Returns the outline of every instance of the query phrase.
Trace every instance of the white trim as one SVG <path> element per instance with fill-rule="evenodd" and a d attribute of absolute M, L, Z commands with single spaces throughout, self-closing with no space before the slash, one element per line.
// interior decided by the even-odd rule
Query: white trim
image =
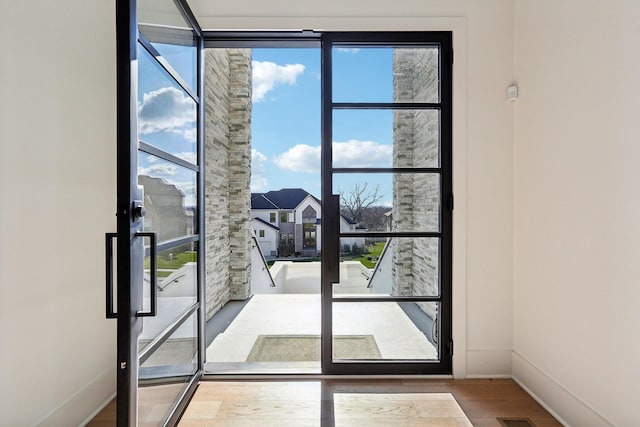
<path fill-rule="evenodd" d="M 82 422 L 80 423 L 79 427 L 84 427 L 90 422 L 107 406 L 116 398 L 117 395 L 118 394 L 114 393 L 102 404 L 91 414 Z"/>
<path fill-rule="evenodd" d="M 467 34 L 465 18 L 431 18 L 427 20 L 430 24 L 424 29 L 435 30 L 448 30 L 453 32 L 454 65 L 453 69 L 453 191 L 455 199 L 453 215 L 452 270 L 452 314 L 453 318 L 452 333 L 454 344 L 453 367 L 453 378 L 465 378 L 468 372 L 467 359 L 467 252 L 467 149 Z"/>
<path fill-rule="evenodd" d="M 467 184 L 467 83 L 468 79 L 467 56 L 467 25 L 466 18 L 461 16 L 390 16 L 289 16 L 285 17 L 269 16 L 199 16 L 198 20 L 203 29 L 227 30 L 234 31 L 248 30 L 253 31 L 257 30 L 276 31 L 312 29 L 318 31 L 453 31 L 454 62 L 453 67 L 453 189 L 455 197 L 455 208 L 453 214 L 453 297 L 452 301 L 453 321 L 452 337 L 454 342 L 453 371 L 454 378 L 465 378 L 467 374 L 467 294 L 466 290 L 467 276 L 467 244 L 466 240 L 467 228 L 466 194 Z"/>
<path fill-rule="evenodd" d="M 514 350 L 512 354 L 513 380 L 518 384 L 560 422 L 565 426 L 612 427 L 616 425 L 609 420 L 543 370 Z M 559 415 L 561 412 L 564 416 Z"/>
<path fill-rule="evenodd" d="M 512 349 L 468 349 L 466 354 L 467 358 L 467 378 L 502 377 L 511 377 L 512 373 Z"/>
<path fill-rule="evenodd" d="M 49 426 L 60 426 L 75 425 L 84 426 L 90 421 L 112 400 L 115 395 L 116 383 L 115 363 L 113 368 L 107 369 L 93 379 L 89 384 L 48 414 L 39 422 L 35 425 L 42 427 Z M 90 411 L 92 412 L 83 420 L 77 419 L 88 413 Z"/>

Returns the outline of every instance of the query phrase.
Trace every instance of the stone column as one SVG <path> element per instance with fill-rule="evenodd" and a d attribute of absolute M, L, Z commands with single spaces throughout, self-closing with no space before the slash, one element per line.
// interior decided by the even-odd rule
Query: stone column
<path fill-rule="evenodd" d="M 415 110 L 394 111 L 393 138 L 393 167 L 437 167 L 439 163 L 439 115 L 437 111 Z M 439 190 L 439 180 L 436 175 L 416 174 L 398 174 L 394 179 L 393 218 L 395 231 L 438 231 L 440 195 Z M 411 239 L 397 239 L 394 252 L 393 275 L 394 279 L 393 290 L 394 294 L 404 296 L 433 295 L 437 292 L 439 255 L 437 241 L 424 238 Z M 438 66 L 436 49 L 420 48 L 416 49 L 394 49 L 393 59 L 394 89 L 394 102 L 436 102 L 438 98 Z M 421 304 L 424 311 L 433 316 L 435 314 L 433 304 Z"/>
<path fill-rule="evenodd" d="M 251 153 L 251 121 L 252 99 L 251 49 L 229 49 L 230 78 L 229 135 L 230 142 L 229 159 L 229 225 L 230 253 L 229 267 L 230 283 L 230 299 L 247 299 L 251 293 L 251 238 L 250 205 Z"/>
<path fill-rule="evenodd" d="M 250 293 L 250 131 L 251 105 L 251 49 L 206 49 L 205 54 L 205 162 L 205 204 L 204 208 L 206 232 L 206 302 L 207 320 L 231 299 L 246 299 Z"/>

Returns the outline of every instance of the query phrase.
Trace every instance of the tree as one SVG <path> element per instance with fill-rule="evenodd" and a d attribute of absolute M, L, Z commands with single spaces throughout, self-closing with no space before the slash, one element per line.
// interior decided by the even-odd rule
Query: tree
<path fill-rule="evenodd" d="M 361 184 L 355 183 L 349 192 L 347 193 L 341 189 L 339 192 L 341 199 L 343 213 L 354 221 L 359 223 L 363 221 L 365 213 L 368 209 L 373 206 L 383 198 L 383 194 L 379 194 L 379 184 L 373 189 L 368 189 L 367 183 Z"/>

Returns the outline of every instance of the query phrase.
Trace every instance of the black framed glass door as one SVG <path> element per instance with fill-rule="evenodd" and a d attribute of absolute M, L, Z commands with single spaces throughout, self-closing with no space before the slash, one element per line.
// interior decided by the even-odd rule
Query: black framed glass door
<path fill-rule="evenodd" d="M 185 3 L 171 0 L 117 0 L 118 98 L 118 143 L 117 278 L 118 360 L 117 397 L 117 426 L 162 426 L 175 424 L 201 376 L 203 367 L 202 332 L 202 218 L 200 211 L 202 196 L 201 66 L 202 34 Z"/>
<path fill-rule="evenodd" d="M 401 33 L 327 33 L 322 36 L 323 131 L 322 146 L 323 253 L 326 257 L 322 264 L 323 374 L 452 374 L 451 310 L 452 164 L 452 40 L 449 32 Z M 371 266 L 366 289 L 348 291 L 351 273 L 339 254 L 363 254 Z M 355 140 L 362 153 L 355 157 L 345 144 L 353 145 Z M 346 229 L 340 223 L 342 216 L 359 227 Z"/>
<path fill-rule="evenodd" d="M 452 236 L 452 36 L 450 32 L 358 32 L 352 33 L 284 32 L 207 32 L 204 39 L 206 48 L 246 48 L 320 47 L 322 64 L 319 77 L 322 86 L 321 133 L 321 219 L 300 226 L 300 247 L 310 246 L 316 238 L 322 249 L 321 282 L 321 373 L 326 374 L 452 374 L 451 302 Z M 271 293 L 295 292 L 294 285 L 285 284 L 282 291 L 275 289 Z"/>

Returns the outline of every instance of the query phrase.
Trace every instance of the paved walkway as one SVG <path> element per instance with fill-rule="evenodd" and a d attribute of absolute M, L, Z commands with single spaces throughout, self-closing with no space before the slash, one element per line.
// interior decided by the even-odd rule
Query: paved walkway
<path fill-rule="evenodd" d="M 238 315 L 225 331 L 216 337 L 207 350 L 207 362 L 245 362 L 259 335 L 320 335 L 321 326 L 320 321 L 320 294 L 281 294 L 279 295 L 255 295 Z M 404 359 L 431 360 L 437 358 L 437 351 L 397 304 L 393 302 L 368 302 L 364 303 L 334 303 L 334 335 L 372 335 L 380 351 L 382 359 Z"/>

